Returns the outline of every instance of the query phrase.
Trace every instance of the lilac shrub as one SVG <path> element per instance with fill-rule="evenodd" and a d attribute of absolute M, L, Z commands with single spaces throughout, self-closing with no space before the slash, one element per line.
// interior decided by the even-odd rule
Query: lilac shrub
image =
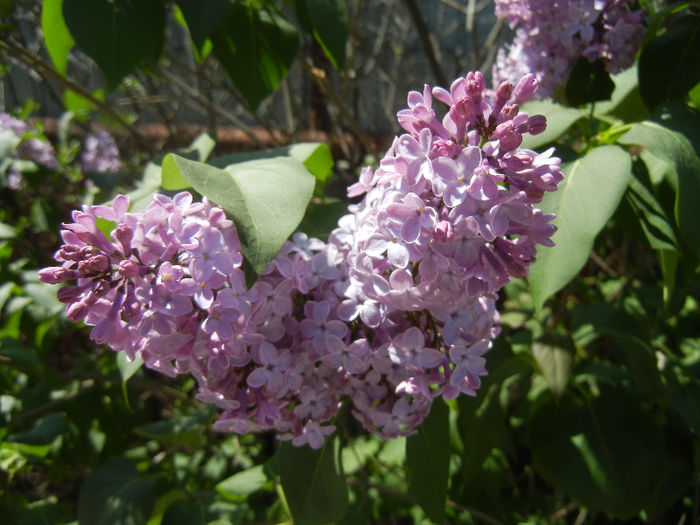
<path fill-rule="evenodd" d="M 643 38 L 642 11 L 634 8 L 636 2 L 629 0 L 496 0 L 496 16 L 508 19 L 511 28 L 517 28 L 513 42 L 504 49 L 500 49 L 493 70 L 494 82 L 517 79 L 530 72 L 536 74 L 541 86 L 538 95 L 542 97 L 550 96 L 565 83 L 579 57 L 584 57 L 591 62 L 602 60 L 607 71 L 613 75 L 631 66 Z"/>
<path fill-rule="evenodd" d="M 61 266 L 42 269 L 40 279 L 51 284 L 68 283 L 57 292 L 70 319 L 92 325 L 91 338 L 168 375 L 191 373 L 198 381 L 200 401 L 214 404 L 223 411 L 214 426 L 220 430 L 241 433 L 274 429 L 280 438 L 318 449 L 335 429 L 333 420 L 343 403 L 351 402 L 353 415 L 371 432 L 387 438 L 414 433 L 437 397 L 452 399 L 461 394 L 475 395 L 486 372 L 484 356 L 498 332 L 497 292 L 512 278 L 524 277 L 539 245 L 551 245 L 552 217 L 533 207 L 562 180 L 559 161 L 550 150 L 540 153 L 520 148 L 523 134 L 544 131 L 545 117 L 520 113 L 518 105 L 534 96 L 538 83 L 530 74 L 514 85 L 504 81 L 495 91 L 487 91 L 483 75 L 477 71 L 455 81 L 449 91 L 438 87 L 408 94 L 408 107 L 397 115 L 406 133 L 396 138 L 377 169 L 366 168 L 347 194 L 362 198 L 339 223 L 326 243 L 297 232 L 252 286 L 247 288 L 236 227 L 220 208 L 183 192 L 171 198 L 158 194 L 142 212 L 130 212 L 128 198 L 120 195 L 108 206 L 84 206 L 62 232 L 64 244 L 55 255 Z M 439 119 L 433 105 L 433 98 L 445 105 L 444 117 Z M 106 220 L 114 225 L 108 236 L 97 226 Z"/>

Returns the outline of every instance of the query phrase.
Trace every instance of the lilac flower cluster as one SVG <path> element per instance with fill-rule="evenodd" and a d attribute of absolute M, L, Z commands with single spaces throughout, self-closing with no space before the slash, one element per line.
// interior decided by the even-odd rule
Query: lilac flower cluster
<path fill-rule="evenodd" d="M 14 135 L 18 141 L 16 149 L 13 154 L 16 158 L 30 160 L 46 167 L 53 169 L 57 168 L 59 164 L 56 158 L 55 151 L 49 142 L 32 135 L 29 124 L 12 116 L 7 113 L 0 113 L 0 133 L 8 132 Z M 8 176 L 9 186 L 13 189 L 17 188 L 21 179 L 21 175 L 14 165 L 10 164 L 8 170 Z"/>
<path fill-rule="evenodd" d="M 99 131 L 92 133 L 88 133 L 84 139 L 80 161 L 82 171 L 86 173 L 115 173 L 121 169 L 121 164 L 119 152 L 114 137 L 105 131 Z"/>
<path fill-rule="evenodd" d="M 16 147 L 12 153 L 12 158 L 29 160 L 50 169 L 58 169 L 60 164 L 54 149 L 49 141 L 31 128 L 29 124 L 6 113 L 0 113 L 0 133 L 9 133 L 15 136 L 16 142 Z M 114 138 L 104 130 L 86 134 L 80 154 L 80 169 L 85 173 L 113 173 L 119 171 L 121 164 L 119 152 Z M 8 166 L 7 171 L 8 186 L 12 189 L 19 189 L 22 178 L 20 171 L 12 161 Z"/>
<path fill-rule="evenodd" d="M 544 97 L 551 95 L 564 84 L 579 57 L 584 57 L 591 62 L 602 60 L 608 73 L 617 73 L 631 66 L 643 38 L 642 11 L 632 7 L 637 3 L 630 0 L 496 0 L 496 15 L 500 18 L 507 18 L 512 28 L 518 27 L 513 42 L 505 49 L 500 49 L 493 70 L 494 82 L 516 79 L 529 72 L 535 73 L 541 85 L 539 96 Z"/>
<path fill-rule="evenodd" d="M 128 212 L 128 198 L 118 195 L 110 206 L 84 206 L 62 232 L 64 244 L 55 256 L 62 265 L 40 271 L 43 282 L 68 284 L 58 291 L 70 318 L 93 326 L 91 338 L 167 374 L 190 373 L 199 381 L 198 399 L 223 409 L 215 428 L 240 433 L 274 428 L 280 438 L 318 448 L 335 428 L 332 421 L 344 401 L 350 399 L 355 417 L 369 430 L 385 438 L 410 434 L 425 417 L 437 396 L 450 400 L 462 393 L 474 396 L 486 371 L 484 356 L 498 332 L 497 291 L 511 278 L 526 275 L 538 244 L 551 245 L 552 216 L 533 208 L 545 191 L 553 191 L 562 178 L 557 157 L 519 148 L 523 134 L 542 132 L 545 118 L 519 113 L 519 104 L 533 96 L 538 85 L 532 74 L 515 85 L 505 82 L 494 92 L 487 91 L 482 74 L 474 72 L 454 82 L 449 91 L 439 88 L 409 93 L 409 108 L 398 113 L 399 121 L 408 133 L 396 138 L 376 172 L 366 168 L 348 195 L 365 195 L 338 224 L 326 243 L 297 232 L 251 287 L 246 287 L 237 232 L 222 210 L 182 192 L 171 199 L 159 194 L 143 212 Z M 448 106 L 441 121 L 432 106 L 433 96 Z M 115 224 L 108 237 L 98 228 L 99 219 Z"/>

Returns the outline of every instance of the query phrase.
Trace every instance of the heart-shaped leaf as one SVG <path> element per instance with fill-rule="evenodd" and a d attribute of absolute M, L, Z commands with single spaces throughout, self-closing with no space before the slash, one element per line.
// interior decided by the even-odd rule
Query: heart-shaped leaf
<path fill-rule="evenodd" d="M 227 211 L 235 224 L 241 241 L 241 250 L 254 274 L 246 276 L 249 283 L 253 282 L 280 250 L 285 241 L 296 229 L 303 217 L 313 192 L 315 180 L 302 163 L 291 157 L 281 157 L 237 163 L 224 170 L 213 166 L 189 160 L 170 153 L 164 158 L 162 166 L 164 177 L 182 177 L 198 192 Z"/>
<path fill-rule="evenodd" d="M 540 308 L 546 299 L 566 285 L 579 271 L 588 259 L 595 238 L 615 211 L 628 185 L 631 175 L 631 158 L 625 151 L 616 146 L 602 146 L 592 150 L 583 157 L 564 167 L 565 178 L 559 185 L 558 191 L 546 194 L 540 206 L 544 213 L 556 213 L 555 223 L 558 229 L 552 238 L 556 246 L 538 250 L 537 260 L 530 268 L 529 281 L 535 307 Z"/>
<path fill-rule="evenodd" d="M 71 35 L 80 49 L 97 63 L 106 78 L 109 89 L 115 89 L 123 78 L 141 64 L 156 61 L 160 54 L 164 38 L 166 14 L 165 4 L 159 0 L 63 0 L 63 17 Z"/>

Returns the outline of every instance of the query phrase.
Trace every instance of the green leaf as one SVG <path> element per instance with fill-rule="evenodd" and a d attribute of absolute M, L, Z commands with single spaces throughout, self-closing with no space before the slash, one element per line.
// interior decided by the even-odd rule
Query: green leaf
<path fill-rule="evenodd" d="M 247 496 L 261 489 L 267 484 L 269 480 L 264 470 L 264 465 L 259 465 L 249 469 L 239 472 L 222 481 L 216 485 L 217 492 L 227 499 L 237 500 L 244 496 Z"/>
<path fill-rule="evenodd" d="M 554 223 L 558 229 L 552 238 L 556 246 L 538 250 L 537 259 L 530 269 L 529 281 L 535 307 L 539 309 L 549 297 L 566 285 L 579 271 L 588 259 L 595 238 L 613 214 L 627 187 L 631 174 L 631 161 L 629 155 L 617 146 L 602 146 L 592 150 L 582 158 L 564 167 L 565 177 L 556 192 L 546 194 L 540 206 L 544 213 L 557 213 Z"/>
<path fill-rule="evenodd" d="M 561 395 L 566 389 L 572 376 L 574 357 L 573 345 L 569 337 L 555 337 L 552 335 L 547 339 L 534 342 L 532 351 L 536 362 L 551 391 L 557 395 Z"/>
<path fill-rule="evenodd" d="M 664 33 L 648 42 L 641 51 L 639 62 L 639 81 L 641 93 L 648 107 L 652 109 L 665 100 L 672 99 L 683 99 L 690 89 L 700 82 L 700 17 L 692 15 L 678 16 Z"/>
<path fill-rule="evenodd" d="M 11 239 L 16 237 L 17 233 L 17 229 L 10 225 L 4 223 L 0 223 L 0 240 Z"/>
<path fill-rule="evenodd" d="M 63 434 L 68 429 L 66 417 L 65 413 L 51 413 L 35 423 L 31 430 L 10 435 L 7 439 L 8 442 L 13 442 L 22 443 L 35 446 L 50 445 L 55 439 Z"/>
<path fill-rule="evenodd" d="M 278 475 L 288 504 L 296 525 L 315 525 L 332 522 L 341 518 L 346 512 L 348 500 L 347 487 L 340 460 L 340 444 L 337 436 L 329 436 L 320 450 L 313 450 L 306 446 L 296 447 L 289 443 L 281 443 L 277 452 L 271 462 L 271 466 Z"/>
<path fill-rule="evenodd" d="M 209 133 L 203 133 L 194 139 L 194 140 L 187 148 L 177 151 L 178 154 L 187 159 L 200 162 L 205 162 L 215 147 L 216 142 Z M 170 170 L 162 170 L 162 180 L 161 185 L 164 190 L 173 191 L 185 190 L 192 186 L 182 175 L 178 170 Z"/>
<path fill-rule="evenodd" d="M 207 40 L 229 15 L 233 7 L 233 3 L 229 0 L 176 0 L 177 5 L 180 7 L 184 17 L 193 42 L 199 54 L 203 55 L 205 44 Z"/>
<path fill-rule="evenodd" d="M 574 108 L 568 108 L 556 103 L 550 99 L 528 102 L 522 106 L 522 110 L 531 116 L 540 114 L 545 116 L 547 120 L 547 127 L 543 133 L 536 135 L 531 135 L 527 134 L 523 136 L 522 148 L 535 149 L 554 141 L 562 135 L 575 123 L 581 119 L 586 118 L 586 114 L 578 109 Z"/>
<path fill-rule="evenodd" d="M 409 490 L 426 514 L 436 523 L 443 523 L 445 515 L 445 507 L 449 475 L 450 446 L 449 437 L 449 411 L 446 404 L 438 398 L 432 404 L 430 413 L 418 428 L 418 433 L 406 438 L 406 463 L 409 474 Z"/>
<path fill-rule="evenodd" d="M 143 361 L 140 356 L 136 356 L 134 360 L 128 360 L 125 352 L 118 352 L 116 358 L 117 365 L 122 381 L 122 386 L 124 390 L 125 399 L 129 399 L 126 395 L 126 384 L 131 377 L 143 367 Z"/>
<path fill-rule="evenodd" d="M 235 223 L 241 242 L 242 253 L 256 275 L 247 275 L 249 282 L 262 272 L 279 251 L 290 234 L 294 232 L 303 217 L 314 188 L 314 179 L 300 162 L 290 157 L 280 157 L 236 163 L 225 170 L 189 160 L 169 153 L 163 161 L 164 177 L 171 170 L 179 172 L 197 191 L 226 210 Z"/>
<path fill-rule="evenodd" d="M 160 0 L 63 0 L 63 17 L 71 35 L 80 49 L 96 62 L 105 76 L 109 90 L 115 89 L 124 77 L 134 71 L 136 67 L 148 62 L 154 62 L 159 58 L 164 38 L 166 14 L 165 4 Z"/>
<path fill-rule="evenodd" d="M 636 174 L 631 179 L 626 197 L 639 221 L 641 227 L 651 247 L 657 250 L 678 250 L 678 242 L 673 224 L 673 220 L 669 219 L 663 207 L 653 189 L 650 180 L 641 174 Z"/>
<path fill-rule="evenodd" d="M 214 54 L 238 90 L 251 108 L 255 109 L 263 99 L 276 90 L 282 80 L 287 74 L 297 52 L 299 40 L 297 31 L 280 13 L 270 7 L 257 9 L 240 3 L 235 3 L 231 14 L 211 37 Z"/>
<path fill-rule="evenodd" d="M 662 472 L 658 479 L 654 492 L 644 507 L 649 522 L 658 521 L 659 516 L 669 507 L 678 501 L 691 485 L 693 472 L 693 450 L 692 443 L 686 433 L 677 431 L 671 426 L 665 427 L 666 455 Z"/>
<path fill-rule="evenodd" d="M 127 194 L 130 200 L 130 211 L 134 212 L 143 210 L 152 202 L 153 194 L 157 192 L 161 189 L 162 175 L 162 169 L 160 164 L 163 159 L 155 159 L 146 163 L 142 177 L 136 184 L 135 189 Z"/>
<path fill-rule="evenodd" d="M 571 400 L 549 401 L 540 405 L 530 420 L 529 435 L 535 467 L 546 480 L 586 507 L 608 512 L 619 518 L 630 518 L 644 507 L 653 493 L 665 459 L 663 437 L 658 426 L 625 391 L 603 388 L 599 397 L 588 399 L 582 404 Z"/>
<path fill-rule="evenodd" d="M 374 457 L 380 448 L 380 444 L 379 439 L 375 436 L 360 436 L 351 441 L 342 451 L 342 462 L 345 475 L 355 474 L 358 471 L 363 468 L 370 458 Z"/>
<path fill-rule="evenodd" d="M 663 294 L 664 304 L 667 308 L 669 306 L 673 291 L 675 287 L 676 276 L 680 255 L 677 250 L 662 250 L 657 251 L 660 267 L 662 271 L 663 280 Z"/>
<path fill-rule="evenodd" d="M 611 78 L 609 73 L 605 70 L 605 66 L 602 60 L 597 60 L 592 63 L 582 56 L 576 63 L 568 79 L 565 89 L 566 100 L 572 105 L 577 106 L 601 100 L 609 100 L 613 92 L 615 85 Z"/>
<path fill-rule="evenodd" d="M 290 146 L 290 155 L 295 158 L 303 162 L 305 166 L 316 178 L 318 183 L 324 185 L 332 175 L 334 162 L 330 149 L 325 143 L 301 143 Z"/>
<path fill-rule="evenodd" d="M 68 509 L 54 501 L 46 500 L 40 500 L 30 504 L 26 510 L 14 521 L 14 525 L 52 525 L 65 524 L 69 515 Z"/>
<path fill-rule="evenodd" d="M 66 109 L 76 114 L 81 114 L 96 109 L 96 107 L 94 103 L 73 91 L 68 89 L 64 91 L 63 98 L 63 103 Z M 104 89 L 97 89 L 92 92 L 93 96 L 100 101 L 104 101 Z"/>
<path fill-rule="evenodd" d="M 494 347 L 487 355 L 489 375 L 485 377 L 480 390 L 476 397 L 461 396 L 457 398 L 459 413 L 457 422 L 459 433 L 463 446 L 460 493 L 462 497 L 467 496 L 464 491 L 470 482 L 479 478 L 484 462 L 494 448 L 499 446 L 506 433 L 506 412 L 501 403 L 500 396 L 509 396 L 507 383 L 522 375 L 530 376 L 532 372 L 531 366 L 524 358 L 513 357 L 512 348 L 500 338 L 494 342 Z"/>
<path fill-rule="evenodd" d="M 345 61 L 347 40 L 349 32 L 348 25 L 348 14 L 345 0 L 300 0 L 296 2 L 297 11 L 302 11 L 302 17 L 308 24 L 308 29 L 319 44 L 335 69 L 339 71 L 343 70 Z"/>
<path fill-rule="evenodd" d="M 204 498 L 199 497 L 195 500 L 180 500 L 175 502 L 168 507 L 162 518 L 161 525 L 226 525 L 244 523 L 253 523 L 257 521 L 255 516 L 247 503 L 237 503 L 224 501 L 217 495 Z"/>
<path fill-rule="evenodd" d="M 641 96 L 638 81 L 638 69 L 636 63 L 635 65 L 616 75 L 612 76 L 615 86 L 610 101 L 600 101 L 595 104 L 594 109 L 596 116 L 604 116 L 613 117 L 625 122 L 634 122 L 643 120 L 649 117 L 649 112 Z"/>
<path fill-rule="evenodd" d="M 208 163 L 214 166 L 224 169 L 245 161 L 269 159 L 280 157 L 290 157 L 304 164 L 308 171 L 319 181 L 325 181 L 330 176 L 334 162 L 330 150 L 326 144 L 317 142 L 303 142 L 277 148 L 246 152 L 235 153 L 211 159 Z"/>
<path fill-rule="evenodd" d="M 112 525 L 118 523 L 134 525 L 146 524 L 151 514 L 156 498 L 156 480 L 152 478 L 140 477 L 136 468 L 132 462 L 124 458 L 118 458 L 99 466 L 86 478 L 81 487 L 78 504 L 78 519 L 80 524 L 101 525 Z"/>
<path fill-rule="evenodd" d="M 66 25 L 63 17 L 62 8 L 63 0 L 44 0 L 42 7 L 42 17 L 41 21 L 44 40 L 47 50 L 56 69 L 60 73 L 65 76 L 68 62 L 68 54 L 75 43 Z"/>
<path fill-rule="evenodd" d="M 138 426 L 134 430 L 135 434 L 154 439 L 162 443 L 172 445 L 183 445 L 192 447 L 197 445 L 201 445 L 203 437 L 202 432 L 202 427 L 206 424 L 210 423 L 215 413 L 215 409 L 211 406 L 206 406 L 189 414 L 164 420 Z"/>
<path fill-rule="evenodd" d="M 310 237 L 315 237 L 325 241 L 328 237 L 331 231 L 337 228 L 339 219 L 348 213 L 347 203 L 336 199 L 325 199 L 320 202 L 313 202 L 309 207 L 307 212 L 299 226 L 299 230 L 304 232 Z"/>
<path fill-rule="evenodd" d="M 675 102 L 667 102 L 659 106 L 652 114 L 653 119 L 632 125 L 632 129 L 619 139 L 619 143 L 641 145 L 647 148 L 654 157 L 670 163 L 674 166 L 677 176 L 677 189 L 675 207 L 675 219 L 681 235 L 697 255 L 700 256 L 700 231 L 697 227 L 700 222 L 700 208 L 697 204 L 700 197 L 700 158 L 695 148 L 700 144 L 700 113 L 682 104 Z"/>

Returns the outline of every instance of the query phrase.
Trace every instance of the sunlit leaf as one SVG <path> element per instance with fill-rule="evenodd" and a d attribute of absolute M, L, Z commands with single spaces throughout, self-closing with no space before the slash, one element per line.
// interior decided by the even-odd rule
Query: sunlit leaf
<path fill-rule="evenodd" d="M 522 148 L 535 149 L 552 142 L 562 135 L 574 124 L 581 119 L 585 118 L 586 114 L 580 110 L 575 108 L 569 108 L 556 103 L 549 99 L 528 102 L 522 106 L 522 110 L 531 116 L 540 114 L 545 116 L 547 120 L 547 127 L 543 133 L 536 135 L 527 134 L 523 136 Z"/>
<path fill-rule="evenodd" d="M 308 446 L 296 447 L 291 444 L 282 442 L 271 464 L 272 469 L 279 475 L 284 493 L 296 525 L 318 525 L 335 521 L 345 514 L 347 507 L 347 487 L 340 460 L 340 444 L 337 436 L 329 436 L 320 450 L 312 450 Z"/>
<path fill-rule="evenodd" d="M 63 18 L 62 7 L 63 0 L 44 0 L 42 7 L 42 16 L 41 20 L 42 28 L 42 32 L 47 50 L 57 71 L 63 75 L 67 74 L 68 54 L 75 43 L 67 27 Z"/>
<path fill-rule="evenodd" d="M 303 217 L 314 188 L 314 178 L 301 163 L 291 157 L 281 157 L 237 163 L 224 170 L 209 165 L 191 161 L 170 153 L 163 161 L 163 170 L 165 174 L 172 170 L 179 172 L 197 191 L 226 210 L 234 221 L 241 241 L 241 249 L 253 272 L 259 275 L 278 252 L 288 237 L 293 233 Z M 248 275 L 247 279 L 256 279 L 257 275 Z"/>
<path fill-rule="evenodd" d="M 535 306 L 540 309 L 546 299 L 566 285 L 579 271 L 587 261 L 595 238 L 615 211 L 628 185 L 631 174 L 631 159 L 625 151 L 616 146 L 602 146 L 592 150 L 583 157 L 564 168 L 565 177 L 556 192 L 546 194 L 540 206 L 545 213 L 555 213 L 557 217 L 554 223 L 558 229 L 552 238 L 557 246 L 538 249 L 536 262 L 531 266 L 529 280 Z"/>
<path fill-rule="evenodd" d="M 573 369 L 573 361 L 574 353 L 570 339 L 563 337 L 556 337 L 552 336 L 548 338 L 540 341 L 533 342 L 533 355 L 537 364 L 549 387 L 555 394 L 560 395 L 565 391 L 571 378 Z"/>
<path fill-rule="evenodd" d="M 445 514 L 445 503 L 447 492 L 449 473 L 450 447 L 449 436 L 449 412 L 446 404 L 437 398 L 432 405 L 430 414 L 417 429 L 417 433 L 407 438 L 406 443 L 406 462 L 409 473 L 409 490 L 426 514 L 436 523 L 443 523 Z"/>
<path fill-rule="evenodd" d="M 249 469 L 239 472 L 227 478 L 216 485 L 217 492 L 226 498 L 235 500 L 253 493 L 263 488 L 270 480 L 265 472 L 262 464 Z"/>
<path fill-rule="evenodd" d="M 662 104 L 654 111 L 650 120 L 634 124 L 630 131 L 618 140 L 623 144 L 635 144 L 644 146 L 656 157 L 673 165 L 677 175 L 677 189 L 675 207 L 675 219 L 681 235 L 696 254 L 700 257 L 700 230 L 697 226 L 700 222 L 700 208 L 697 204 L 700 199 L 700 159 L 697 149 L 700 138 L 700 113 L 680 103 L 670 102 Z"/>

